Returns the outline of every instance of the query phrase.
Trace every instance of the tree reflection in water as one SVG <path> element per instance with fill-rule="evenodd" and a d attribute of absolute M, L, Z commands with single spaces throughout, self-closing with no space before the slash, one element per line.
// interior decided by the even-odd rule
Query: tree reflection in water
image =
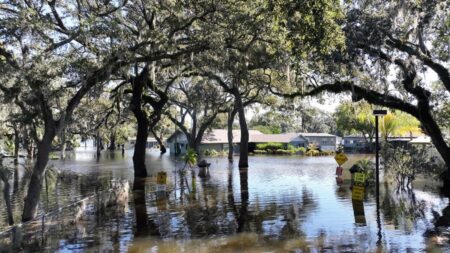
<path fill-rule="evenodd" d="M 147 212 L 146 193 L 146 178 L 135 177 L 133 185 L 133 194 L 134 204 L 136 223 L 136 228 L 135 235 L 136 237 L 149 235 L 152 236 L 158 236 L 160 235 L 158 231 L 157 227 L 153 220 L 149 219 Z"/>
<path fill-rule="evenodd" d="M 238 226 L 237 231 L 240 232 L 249 232 L 250 230 L 249 226 L 248 225 L 248 211 L 249 199 L 248 178 L 248 168 L 239 168 L 240 182 L 241 207 L 240 208 L 238 219 Z"/>
<path fill-rule="evenodd" d="M 125 252 L 135 249 L 143 251 L 150 251 L 156 248 L 161 252 L 187 252 L 200 249 L 207 253 L 209 249 L 216 249 L 216 252 L 265 251 L 277 252 L 281 249 L 288 252 L 305 251 L 345 251 L 376 250 L 376 232 L 373 191 L 367 188 L 367 194 L 364 202 L 366 226 L 356 226 L 352 214 L 351 192 L 345 184 L 337 188 L 333 179 L 321 181 L 309 173 L 307 180 L 302 176 L 292 179 L 286 176 L 259 174 L 261 167 L 238 169 L 236 165 L 225 163 L 219 166 L 212 166 L 210 178 L 198 178 L 198 168 L 184 174 L 170 173 L 168 195 L 156 194 L 149 189 L 156 187 L 152 178 L 134 180 L 130 214 L 117 214 L 113 217 L 98 218 L 76 224 L 80 229 L 75 230 L 68 226 L 58 226 L 50 233 L 46 232 L 44 246 L 53 249 L 59 245 L 67 245 L 67 249 L 86 249 L 94 251 L 101 251 L 105 245 L 113 245 L 108 250 Z M 393 190 L 386 186 L 381 188 L 380 208 L 383 231 L 382 250 L 391 251 L 405 251 L 405 245 L 395 243 L 402 240 L 422 239 L 423 225 L 434 227 L 429 216 L 433 204 L 423 202 L 424 196 L 416 190 L 411 193 L 396 194 Z M 61 207 L 66 204 L 66 195 L 94 192 L 96 187 L 92 187 L 92 177 L 87 180 L 80 178 L 76 184 L 58 183 L 55 188 L 61 191 Z M 323 225 L 319 220 L 327 215 L 334 215 L 333 208 L 347 211 L 342 220 L 332 221 Z M 24 192 L 19 175 L 17 180 L 10 180 L 13 191 Z M 49 190 L 49 206 L 53 208 L 56 204 L 57 191 Z M 450 207 L 444 208 L 444 215 L 439 215 L 443 205 L 436 205 L 438 217 L 448 215 Z M 295 173 L 300 169 L 280 168 Z M 425 247 L 416 243 L 413 249 L 421 249 Z M 103 187 L 108 188 L 108 182 L 102 182 Z M 11 241 L 25 241 L 11 237 Z M 3 206 L 5 200 L 0 196 Z M 2 222 L 7 220 L 4 214 Z M 313 185 L 320 181 L 320 186 Z M 398 235 L 399 239 L 391 239 Z M 436 200 L 436 195 L 430 195 Z M 108 178 L 107 173 L 103 178 Z"/>

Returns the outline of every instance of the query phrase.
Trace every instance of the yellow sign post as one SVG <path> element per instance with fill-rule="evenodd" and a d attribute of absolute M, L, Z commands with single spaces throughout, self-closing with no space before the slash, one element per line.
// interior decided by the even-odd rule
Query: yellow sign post
<path fill-rule="evenodd" d="M 157 177 L 157 184 L 164 184 L 164 186 L 167 182 L 167 173 L 165 172 L 158 172 Z"/>
<path fill-rule="evenodd" d="M 339 165 L 340 166 L 345 163 L 348 159 L 346 155 L 343 153 L 337 153 L 334 158 L 335 158 L 336 161 Z"/>
<path fill-rule="evenodd" d="M 364 190 L 365 188 L 361 186 L 354 185 L 352 189 L 352 198 L 353 200 L 357 200 L 362 201 L 364 198 Z"/>
<path fill-rule="evenodd" d="M 355 173 L 354 174 L 354 181 L 355 183 L 359 183 L 365 185 L 365 182 L 366 178 L 365 173 L 357 172 Z"/>

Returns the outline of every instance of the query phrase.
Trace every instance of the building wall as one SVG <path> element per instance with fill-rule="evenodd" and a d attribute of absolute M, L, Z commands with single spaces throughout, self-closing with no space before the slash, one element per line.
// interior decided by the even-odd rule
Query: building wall
<path fill-rule="evenodd" d="M 181 132 L 177 132 L 176 136 L 172 137 L 167 143 L 170 149 L 170 154 L 172 155 L 185 154 L 187 150 L 188 144 L 187 137 Z"/>
<path fill-rule="evenodd" d="M 321 150 L 328 151 L 334 151 L 336 148 L 336 137 L 334 136 L 307 136 L 309 137 L 304 137 L 307 141 L 308 139 L 308 143 L 313 143 L 317 145 Z"/>
<path fill-rule="evenodd" d="M 295 147 L 307 147 L 307 142 L 303 141 L 293 141 L 288 144 L 290 144 L 294 146 Z"/>
<path fill-rule="evenodd" d="M 185 154 L 187 150 L 188 145 L 186 144 L 188 143 L 179 143 L 169 142 L 169 144 L 170 154 L 173 155 Z"/>

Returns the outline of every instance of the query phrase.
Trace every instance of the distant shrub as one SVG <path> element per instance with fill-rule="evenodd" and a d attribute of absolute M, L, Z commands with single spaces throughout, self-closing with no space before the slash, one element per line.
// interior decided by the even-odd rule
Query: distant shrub
<path fill-rule="evenodd" d="M 256 150 L 266 150 L 267 146 L 267 144 L 266 143 L 262 143 L 260 144 L 256 144 Z"/>
<path fill-rule="evenodd" d="M 309 150 L 305 153 L 305 154 L 309 156 L 318 156 L 320 155 L 320 151 L 316 150 L 311 150 L 313 149 Z"/>
<path fill-rule="evenodd" d="M 306 151 L 306 148 L 302 147 L 300 147 L 296 150 L 303 153 L 307 152 Z"/>
<path fill-rule="evenodd" d="M 366 180 L 369 182 L 373 182 L 374 180 L 374 175 L 375 165 L 373 162 L 368 159 L 360 159 L 362 160 L 358 160 L 355 164 L 356 165 L 361 169 L 361 172 L 365 173 L 366 177 Z"/>
<path fill-rule="evenodd" d="M 49 159 L 52 160 L 58 160 L 59 158 L 58 154 L 51 152 L 49 155 Z"/>
<path fill-rule="evenodd" d="M 205 151 L 204 149 L 203 155 L 206 156 L 215 157 L 219 156 L 219 152 L 218 152 L 214 149 L 206 149 Z"/>
<path fill-rule="evenodd" d="M 258 154 L 267 154 L 267 151 L 265 150 L 257 150 L 259 149 L 253 151 L 255 152 L 253 153 Z"/>
<path fill-rule="evenodd" d="M 269 153 L 275 153 L 276 150 L 280 149 L 284 149 L 284 144 L 282 143 L 269 142 L 267 143 L 257 144 L 256 147 L 257 150 L 265 150 Z"/>
<path fill-rule="evenodd" d="M 331 151 L 324 151 L 320 152 L 320 155 L 327 156 L 334 155 L 335 152 L 330 150 Z"/>
<path fill-rule="evenodd" d="M 228 156 L 228 151 L 224 150 L 222 150 L 218 152 L 218 156 L 222 157 L 227 156 Z"/>

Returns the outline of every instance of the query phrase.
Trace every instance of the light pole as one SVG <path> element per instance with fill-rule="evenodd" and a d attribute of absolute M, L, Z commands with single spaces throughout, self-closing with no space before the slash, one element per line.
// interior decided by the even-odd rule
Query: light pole
<path fill-rule="evenodd" d="M 385 110 L 373 110 L 373 114 L 375 117 L 375 129 L 376 149 L 376 195 L 379 196 L 379 148 L 379 116 L 383 116 L 387 114 L 387 111 Z"/>
<path fill-rule="evenodd" d="M 373 110 L 373 114 L 375 117 L 375 129 L 376 149 L 376 205 L 377 217 L 378 235 L 378 239 L 377 244 L 380 245 L 381 243 L 381 235 L 382 237 L 381 230 L 381 223 L 379 207 L 379 116 L 383 116 L 387 114 L 387 110 Z"/>

